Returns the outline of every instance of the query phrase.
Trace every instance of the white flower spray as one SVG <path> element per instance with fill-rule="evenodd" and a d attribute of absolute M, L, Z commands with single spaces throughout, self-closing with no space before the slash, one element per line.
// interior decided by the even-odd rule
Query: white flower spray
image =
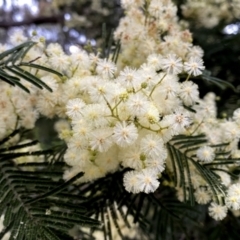
<path fill-rule="evenodd" d="M 42 56 L 37 63 L 49 68 L 53 68 L 63 73 L 64 77 L 55 76 L 39 69 L 37 76 L 52 88 L 53 92 L 42 91 L 24 81 L 20 82 L 29 88 L 31 93 L 27 95 L 21 90 L 1 82 L 0 108 L 1 112 L 0 127 L 0 140 L 16 127 L 31 128 L 40 114 L 50 118 L 57 116 L 62 120 L 55 126 L 60 138 L 65 140 L 68 148 L 63 159 L 69 166 L 63 177 L 67 180 L 82 171 L 86 174 L 77 183 L 92 181 L 122 169 L 127 170 L 122 180 L 126 191 L 133 193 L 151 193 L 157 190 L 160 185 L 162 173 L 168 168 L 166 172 L 173 174 L 169 161 L 169 156 L 166 145 L 175 136 L 181 134 L 192 136 L 205 134 L 208 142 L 196 149 L 194 159 L 200 164 L 210 164 L 219 158 L 213 145 L 229 143 L 228 150 L 230 156 L 237 152 L 240 135 L 240 109 L 235 111 L 232 119 L 220 120 L 216 118 L 215 95 L 211 94 L 206 95 L 204 99 L 200 99 L 197 85 L 191 81 L 191 77 L 201 75 L 204 69 L 202 58 L 203 54 L 201 48 L 192 44 L 191 33 L 180 25 L 176 13 L 176 8 L 170 0 L 161 1 L 155 0 L 150 1 L 149 8 L 142 11 L 144 1 L 122 1 L 126 16 L 121 19 L 119 26 L 114 33 L 114 38 L 122 43 L 117 64 L 107 59 L 101 59 L 99 54 L 89 54 L 83 50 L 70 55 L 66 55 L 59 44 L 50 44 L 44 50 L 36 47 L 26 54 L 25 59 L 35 59 L 38 55 Z M 219 177 L 220 181 L 229 189 L 226 194 L 225 203 L 215 203 L 206 181 L 199 175 L 194 167 L 190 164 L 191 178 L 194 190 L 194 195 L 198 204 L 206 204 L 210 202 L 209 213 L 215 220 L 222 220 L 226 215 L 228 210 L 240 209 L 239 190 L 238 182 L 234 183 L 226 172 L 228 166 L 215 172 Z M 13 45 L 25 41 L 22 33 L 16 33 L 12 39 Z M 182 189 L 177 186 L 179 200 L 183 199 Z M 185 81 L 179 81 L 179 74 L 186 76 Z M 164 32 L 164 36 L 159 37 L 159 33 Z"/>

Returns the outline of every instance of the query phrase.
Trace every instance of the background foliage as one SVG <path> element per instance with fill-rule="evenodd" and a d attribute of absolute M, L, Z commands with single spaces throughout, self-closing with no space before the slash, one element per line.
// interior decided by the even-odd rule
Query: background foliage
<path fill-rule="evenodd" d="M 0 235 L 1 239 L 10 229 L 11 233 L 10 239 L 94 239 L 94 231 L 102 231 L 105 239 L 115 239 L 111 232 L 114 225 L 121 239 L 126 239 L 119 225 L 119 218 L 123 221 L 127 227 L 131 227 L 127 217 L 131 215 L 138 228 L 140 239 L 238 239 L 240 226 L 239 218 L 230 213 L 221 223 L 208 218 L 206 206 L 198 206 L 193 208 L 194 202 L 194 197 L 191 191 L 191 181 L 189 175 L 189 162 L 194 163 L 186 151 L 205 141 L 204 136 L 198 136 L 191 139 L 181 136 L 174 139 L 167 145 L 171 155 L 173 168 L 177 169 L 173 177 L 174 183 L 182 186 L 185 190 L 184 195 L 190 194 L 190 201 L 180 202 L 176 199 L 174 191 L 169 187 L 170 179 L 163 174 L 161 187 L 153 194 L 131 194 L 125 191 L 122 182 L 123 170 L 91 183 L 83 184 L 77 187 L 72 184 L 82 173 L 65 183 L 60 179 L 66 166 L 62 159 L 66 146 L 57 137 L 55 133 L 48 134 L 53 122 L 40 118 L 34 131 L 28 133 L 19 128 L 0 142 L 0 215 L 4 214 L 4 227 Z M 202 95 L 212 90 L 219 96 L 218 107 L 220 117 L 224 117 L 240 106 L 239 97 L 240 53 L 240 37 L 239 30 L 233 34 L 227 34 L 224 30 L 227 24 L 223 22 L 211 29 L 197 28 L 190 21 L 190 28 L 193 35 L 194 43 L 202 47 L 205 52 L 204 59 L 206 67 L 214 78 L 225 80 L 234 86 L 230 88 L 228 84 L 220 84 L 220 87 L 212 83 L 213 78 L 206 77 L 206 81 L 200 83 L 200 91 Z M 70 52 L 71 46 L 87 45 L 88 39 L 93 48 L 99 47 L 103 44 L 100 39 L 102 35 L 102 22 L 106 22 L 107 36 L 117 25 L 119 17 L 123 14 L 117 1 L 100 1 L 104 11 L 98 11 L 92 7 L 89 1 L 71 1 L 70 4 L 60 3 L 51 6 L 52 10 L 45 16 L 36 22 L 36 15 L 27 25 L 25 21 L 25 30 L 34 25 L 42 28 L 46 25 L 61 25 L 58 33 L 60 42 L 64 45 L 66 50 Z M 21 66 L 28 64 L 20 61 L 24 55 L 31 47 L 33 43 L 29 42 L 0 55 L 0 79 L 29 91 L 19 83 L 18 76 L 41 88 L 48 88 L 45 84 L 29 73 L 21 71 Z M 223 186 L 219 185 L 219 180 L 211 171 L 211 165 L 195 166 L 205 179 L 217 194 L 222 191 Z M 17 144 L 8 148 L 4 146 L 16 133 L 21 133 L 22 140 L 30 135 L 34 136 L 35 140 L 24 145 Z M 28 155 L 43 156 L 43 161 L 39 162 L 17 163 L 16 159 Z M 45 150 L 30 152 L 20 152 L 23 147 L 37 144 L 39 141 Z M 11 25 L 5 26 L 2 20 L 2 29 L 7 33 L 11 33 Z M 239 26 L 239 19 L 235 19 L 229 24 L 235 24 Z M 227 159 L 226 164 L 236 161 L 238 159 Z M 179 18 L 185 20 L 182 14 L 179 9 Z M 86 230 L 79 226 L 89 226 L 90 230 Z M 215 147 L 219 149 L 219 154 L 224 154 L 219 146 Z M 184 1 L 176 1 L 179 7 Z M 31 63 L 32 67 L 40 68 L 41 67 Z M 67 21 L 68 18 L 66 14 L 70 15 L 71 21 Z M 9 70 L 14 76 L 8 75 Z M 58 74 L 49 69 L 43 69 Z M 237 167 L 235 173 L 240 172 Z M 80 41 L 81 37 L 86 41 Z M 233 178 L 237 176 L 232 174 Z"/>

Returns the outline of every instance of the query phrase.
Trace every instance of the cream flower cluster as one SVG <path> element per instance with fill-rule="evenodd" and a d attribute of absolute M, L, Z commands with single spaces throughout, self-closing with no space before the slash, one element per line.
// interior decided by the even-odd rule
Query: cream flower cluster
<path fill-rule="evenodd" d="M 225 0 L 187 0 L 186 3 L 181 6 L 183 14 L 186 18 L 193 20 L 195 25 L 203 26 L 207 28 L 211 28 L 217 25 L 222 21 L 226 22 L 227 23 L 234 19 L 235 18 L 236 19 L 240 17 L 240 1 L 238 0 L 227 1 Z"/>
<path fill-rule="evenodd" d="M 157 73 L 148 62 L 144 64 L 138 69 L 132 69 L 128 67 L 121 71 L 117 77 L 114 77 L 116 67 L 112 62 L 105 60 L 98 60 L 96 68 L 97 75 L 88 76 L 81 79 L 82 84 L 77 88 L 80 92 L 79 97 L 71 99 L 67 102 L 66 109 L 66 113 L 71 120 L 71 137 L 67 139 L 68 149 L 64 159 L 69 165 L 74 167 L 64 176 L 67 178 L 76 171 L 84 171 L 85 174 L 81 181 L 89 181 L 103 176 L 107 173 L 116 171 L 121 163 L 122 167 L 134 169 L 133 171 L 127 172 L 124 178 L 124 185 L 128 191 L 136 193 L 142 191 L 147 193 L 155 191 L 159 184 L 158 180 L 159 175 L 165 168 L 165 161 L 167 154 L 165 143 L 175 135 L 184 133 L 191 122 L 189 112 L 184 109 L 181 97 L 184 93 L 186 83 L 178 83 L 176 75 L 167 74 L 167 72 Z M 186 102 L 194 100 L 191 95 L 183 97 Z M 189 86 L 190 89 L 195 86 L 192 82 Z"/>
<path fill-rule="evenodd" d="M 233 117 L 227 120 L 220 120 L 216 118 L 215 94 L 209 92 L 204 98 L 198 101 L 198 105 L 193 106 L 197 113 L 193 115 L 193 123 L 188 129 L 189 132 L 194 132 L 194 134 L 200 134 L 204 133 L 208 140 L 208 143 L 197 149 L 195 155 L 189 151 L 188 157 L 193 156 L 193 158 L 201 164 L 206 164 L 211 163 L 215 160 L 219 163 L 214 165 L 215 169 L 211 170 L 219 177 L 219 184 L 223 185 L 228 191 L 220 193 L 220 202 L 216 202 L 216 195 L 214 195 L 209 185 L 198 172 L 194 165 L 189 162 L 189 166 L 191 174 L 191 183 L 193 187 L 196 202 L 200 204 L 207 204 L 211 202 L 209 209 L 209 215 L 216 220 L 223 220 L 227 215 L 228 210 L 235 211 L 240 209 L 240 202 L 239 193 L 240 189 L 239 180 L 232 181 L 231 177 L 229 173 L 233 169 L 239 165 L 239 160 L 234 163 L 225 165 L 220 162 L 227 158 L 231 158 L 239 159 L 240 155 L 240 152 L 238 148 L 238 143 L 240 139 L 240 109 L 236 109 L 233 114 Z M 183 189 L 177 186 L 177 195 L 179 200 L 183 202 L 184 198 Z M 169 160 L 167 160 L 168 168 L 173 170 Z M 221 155 L 221 152 L 226 152 L 229 154 Z M 225 143 L 225 146 L 220 147 L 220 145 Z M 189 199 L 189 194 L 187 194 L 187 199 Z M 219 147 L 211 147 L 219 145 Z M 190 182 L 186 182 L 187 186 Z M 187 179 L 187 174 L 184 178 Z"/>
<path fill-rule="evenodd" d="M 1 82 L 0 109 L 1 113 L 0 124 L 0 140 L 16 128 L 33 128 L 36 120 L 40 114 L 50 118 L 57 116 L 61 119 L 55 126 L 60 138 L 66 142 L 68 148 L 64 156 L 64 160 L 69 166 L 64 175 L 64 179 L 68 179 L 80 172 L 86 173 L 78 182 L 87 182 L 103 177 L 107 174 L 121 170 L 125 171 L 123 183 L 126 190 L 133 193 L 143 192 L 148 193 L 153 192 L 159 187 L 162 171 L 172 175 L 174 171 L 166 146 L 174 136 L 181 134 L 192 136 L 205 134 L 208 142 L 198 147 L 194 153 L 190 151 L 187 154 L 200 164 L 210 164 L 216 160 L 219 164 L 213 172 L 220 177 L 220 183 L 230 190 L 220 196 L 226 198 L 226 202 L 216 203 L 210 187 L 197 170 L 194 165 L 189 162 L 189 168 L 196 201 L 200 204 L 206 204 L 210 202 L 209 214 L 217 220 L 223 219 L 229 209 L 239 209 L 240 204 L 233 186 L 239 182 L 233 182 L 228 172 L 234 164 L 221 165 L 220 160 L 229 157 L 239 158 L 238 142 L 240 138 L 240 109 L 235 110 L 232 118 L 221 120 L 217 119 L 215 100 L 215 95 L 210 93 L 200 100 L 197 84 L 190 80 L 192 76 L 201 75 L 204 68 L 202 58 L 203 52 L 200 47 L 191 44 L 191 35 L 178 20 L 176 16 L 176 6 L 169 0 L 160 1 L 154 0 L 145 2 L 140 0 L 122 0 L 122 5 L 127 15 L 121 19 L 120 24 L 114 34 L 115 39 L 120 41 L 121 49 L 117 63 L 110 60 L 112 56 L 104 59 L 100 58 L 98 54 L 88 53 L 81 49 L 69 55 L 65 53 L 59 44 L 53 43 L 45 47 L 42 38 L 32 37 L 36 44 L 25 56 L 24 61 L 30 61 L 61 72 L 65 77 L 60 77 L 44 71 L 29 68 L 25 68 L 46 83 L 53 91 L 41 90 L 21 79 L 22 83 L 31 90 L 30 94 Z M 22 33 L 18 32 L 11 37 L 12 44 L 16 45 L 27 40 Z M 177 195 L 180 201 L 184 199 L 183 188 L 177 185 Z M 219 150 L 228 152 L 228 156 L 219 154 Z M 7 46 L 1 45 L 0 51 L 7 50 Z M 186 77 L 185 81 L 179 79 L 179 74 Z M 216 146 L 223 146 L 220 150 Z"/>
<path fill-rule="evenodd" d="M 212 202 L 209 208 L 209 215 L 215 219 L 216 220 L 220 220 L 224 219 L 227 215 L 228 208 L 229 209 L 235 211 L 234 214 L 236 214 L 236 210 L 238 210 L 239 213 L 240 205 L 240 183 L 235 183 L 230 186 L 227 192 L 227 195 L 225 199 L 225 205 L 221 205 L 217 204 L 214 202 Z"/>
<path fill-rule="evenodd" d="M 125 11 L 125 16 L 120 21 L 120 23 L 114 34 L 115 39 L 121 42 L 122 51 L 118 61 L 118 68 L 122 68 L 130 65 L 134 67 L 139 67 L 149 56 L 149 60 L 156 70 L 160 70 L 160 62 L 163 68 L 167 70 L 168 73 L 177 74 L 183 71 L 196 76 L 201 74 L 201 70 L 203 70 L 202 60 L 203 52 L 201 48 L 192 44 L 192 37 L 190 32 L 185 28 L 185 24 L 179 21 L 177 15 L 177 8 L 171 0 L 166 0 L 162 1 L 156 0 L 147 1 L 135 0 L 130 1 L 126 0 L 122 0 L 122 6 Z"/>
<path fill-rule="evenodd" d="M 143 192 L 149 193 L 155 191 L 159 185 L 158 177 L 165 168 L 165 161 L 167 154 L 165 143 L 175 135 L 185 133 L 191 122 L 191 114 L 183 106 L 190 106 L 198 102 L 198 86 L 191 81 L 179 82 L 177 74 L 183 73 L 189 76 L 199 76 L 204 68 L 202 60 L 202 49 L 191 44 L 191 34 L 186 30 L 180 31 L 181 27 L 177 21 L 175 7 L 170 0 L 163 3 L 156 1 L 151 1 L 146 12 L 139 9 L 144 5 L 143 1 L 122 1 L 122 7 L 126 10 L 126 14 L 115 33 L 115 38 L 121 41 L 121 51 L 117 65 L 106 59 L 100 59 L 96 56 L 86 55 L 81 59 L 85 64 L 85 72 L 81 73 L 81 79 L 77 79 L 77 75 L 75 71 L 71 79 L 63 84 L 69 88 L 67 100 L 66 113 L 71 121 L 71 130 L 66 128 L 59 134 L 68 143 L 68 149 L 64 159 L 72 168 L 67 171 L 64 176 L 66 180 L 79 171 L 84 171 L 85 175 L 79 181 L 90 181 L 104 176 L 108 173 L 116 171 L 120 166 L 133 169 L 124 175 L 124 185 L 127 190 L 134 193 Z M 143 53 L 141 57 L 132 55 L 130 50 L 133 43 L 137 54 Z M 166 37 L 160 43 L 159 32 L 165 33 Z M 64 64 L 58 64 L 59 57 L 55 57 L 53 62 L 61 68 Z M 143 45 L 149 40 L 153 49 L 151 50 Z M 172 41 L 177 41 L 182 47 L 181 51 Z M 157 13 L 152 9 L 164 7 L 164 9 Z M 59 51 L 48 51 L 52 56 L 54 52 L 63 52 Z M 82 65 L 80 64 L 76 71 L 80 71 Z M 70 60 L 72 70 L 74 61 Z M 165 29 L 161 23 L 161 21 L 165 22 Z M 129 62 L 123 61 L 126 56 Z M 132 31 L 133 25 L 136 32 Z M 160 52 L 160 48 L 165 50 Z"/>

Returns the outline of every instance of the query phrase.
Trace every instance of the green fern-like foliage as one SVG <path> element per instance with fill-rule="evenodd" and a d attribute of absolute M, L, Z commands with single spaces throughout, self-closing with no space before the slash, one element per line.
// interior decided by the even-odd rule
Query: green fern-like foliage
<path fill-rule="evenodd" d="M 74 239 L 69 236 L 69 231 L 76 225 L 81 225 L 93 227 L 99 224 L 99 222 L 86 216 L 86 209 L 85 204 L 86 200 L 80 192 L 72 184 L 84 174 L 81 172 L 67 182 L 62 181 L 63 170 L 65 165 L 60 161 L 55 161 L 61 154 L 59 148 L 29 152 L 20 152 L 19 150 L 37 143 L 35 141 L 24 144 L 17 144 L 11 147 L 5 148 L 0 148 L 0 215 L 4 215 L 4 221 L 3 223 L 5 227 L 0 234 L 0 240 L 7 232 L 11 233 L 10 239 L 24 240 L 42 239 L 40 240 Z M 25 163 L 17 163 L 17 159 L 24 156 L 44 156 L 46 161 L 40 162 L 29 161 Z M 0 142 L 3 144 L 20 131 L 16 131 Z"/>
<path fill-rule="evenodd" d="M 86 184 L 81 185 L 82 193 L 88 193 L 88 208 L 92 210 L 87 213 L 104 223 L 102 225 L 94 228 L 88 239 L 94 239 L 94 231 L 101 231 L 104 239 L 114 240 L 113 231 L 114 227 L 122 239 L 129 239 L 124 234 L 122 225 L 124 224 L 125 228 L 133 229 L 135 223 L 137 227 L 138 237 L 135 239 L 148 240 L 155 239 L 159 240 L 166 239 L 178 239 L 181 234 L 190 231 L 191 226 L 200 226 L 198 218 L 199 211 L 184 203 L 180 202 L 177 200 L 173 189 L 163 185 L 153 194 L 144 194 L 146 193 L 135 194 L 129 193 L 124 189 L 122 181 L 124 170 L 110 175 L 109 175 L 102 179 L 100 179 L 91 184 L 86 185 Z M 189 226 L 185 225 L 188 219 L 192 222 Z M 110 223 L 112 219 L 112 225 Z"/>
<path fill-rule="evenodd" d="M 204 135 L 192 136 L 185 136 L 181 135 L 173 138 L 167 145 L 169 152 L 173 170 L 173 179 L 175 186 L 179 186 L 183 188 L 184 197 L 185 203 L 189 200 L 191 205 L 195 205 L 194 191 L 191 179 L 190 165 L 194 166 L 199 175 L 205 180 L 207 184 L 210 188 L 215 200 L 219 203 L 221 196 L 225 196 L 226 191 L 226 187 L 221 183 L 221 179 L 214 171 L 225 171 L 234 178 L 238 177 L 231 172 L 226 170 L 222 169 L 222 166 L 231 164 L 235 164 L 240 160 L 228 157 L 229 153 L 226 149 L 228 145 L 228 143 L 213 145 L 211 147 L 215 148 L 216 156 L 213 162 L 209 163 L 201 163 L 197 160 L 196 155 L 196 150 L 203 145 L 207 143 L 207 140 Z"/>
<path fill-rule="evenodd" d="M 24 143 L 8 144 L 17 133 L 24 139 L 24 130 L 15 131 L 0 141 L 0 216 L 4 216 L 4 228 L 0 234 L 0 239 L 10 232 L 10 239 L 21 240 L 41 239 L 45 240 L 66 239 L 96 239 L 93 234 L 97 231 L 102 232 L 104 239 L 114 240 L 113 227 L 117 230 L 119 236 L 123 239 L 128 239 L 124 234 L 119 222 L 123 222 L 126 227 L 131 229 L 134 222 L 140 234 L 140 239 L 154 239 L 158 240 L 167 239 L 190 239 L 194 237 L 198 239 L 218 239 L 222 236 L 226 236 L 228 230 L 207 217 L 207 208 L 196 206 L 192 176 L 192 167 L 205 180 L 216 202 L 221 202 L 226 190 L 215 171 L 226 171 L 233 178 L 237 178 L 240 171 L 236 164 L 240 160 L 230 158 L 227 149 L 228 143 L 212 146 L 216 151 L 216 157 L 212 163 L 200 163 L 196 157 L 196 150 L 207 142 L 205 135 L 189 136 L 180 135 L 174 137 L 167 145 L 171 167 L 167 166 L 166 172 L 162 173 L 161 184 L 158 190 L 151 194 L 142 193 L 138 194 L 128 193 L 123 186 L 122 180 L 125 169 L 90 183 L 85 183 L 77 186 L 73 183 L 81 177 L 83 173 L 78 174 L 67 182 L 62 181 L 63 174 L 67 167 L 62 159 L 67 147 L 63 144 L 52 144 L 50 149 L 31 151 L 22 151 L 27 147 L 37 144 L 37 140 Z M 37 77 L 37 71 L 42 70 L 61 76 L 63 75 L 51 69 L 29 62 L 24 62 L 24 56 L 36 43 L 29 41 L 0 54 L 0 79 L 14 86 L 20 86 L 24 91 L 30 92 L 21 82 L 23 80 L 27 81 L 41 89 L 51 90 L 46 84 Z M 225 226 L 230 226 L 232 239 L 238 235 L 240 222 L 233 214 L 228 215 Z M 222 88 L 231 86 L 205 72 L 203 76 L 206 80 L 214 82 Z M 17 159 L 27 156 L 38 156 L 41 161 L 26 161 L 22 163 Z M 183 189 L 183 202 L 178 201 L 173 186 Z M 109 36 L 109 41 L 105 43 L 107 50 L 102 53 L 108 58 L 111 50 L 112 40 Z M 117 44 L 112 60 L 116 63 L 121 44 Z M 233 165 L 231 172 L 220 167 L 224 165 Z M 28 67 L 37 69 L 35 75 L 27 71 Z M 87 232 L 81 226 L 88 226 L 91 230 Z M 133 219 L 133 224 L 129 220 L 129 216 Z"/>
<path fill-rule="evenodd" d="M 29 92 L 29 89 L 24 86 L 19 79 L 23 79 L 29 82 L 42 90 L 44 88 L 52 92 L 52 89 L 46 85 L 43 81 L 33 74 L 26 70 L 27 69 L 31 68 L 39 70 L 43 70 L 61 77 L 63 76 L 62 74 L 49 68 L 37 64 L 33 64 L 34 60 L 30 62 L 25 62 L 24 59 L 27 53 L 36 43 L 32 41 L 28 41 L 4 52 L 0 54 L 0 79 L 14 86 L 18 86 L 24 90 L 24 91 Z"/>
<path fill-rule="evenodd" d="M 113 227 L 117 230 L 122 239 L 127 239 L 118 221 L 124 222 L 126 227 L 132 228 L 132 222 L 129 222 L 129 215 L 138 227 L 141 239 L 179 239 L 182 235 L 185 239 L 197 236 L 201 239 L 217 239 L 221 236 L 226 235 L 226 229 L 207 217 L 206 207 L 192 206 L 195 202 L 189 167 L 191 163 L 207 182 L 216 198 L 225 192 L 225 187 L 219 184 L 219 178 L 215 171 L 220 165 L 236 163 L 239 159 L 230 159 L 226 150 L 227 144 L 216 145 L 216 158 L 212 163 L 200 164 L 196 159 L 195 153 L 197 148 L 206 143 L 205 135 L 191 136 L 182 135 L 174 137 L 168 144 L 169 156 L 172 163 L 172 173 L 163 173 L 160 187 L 155 193 L 149 194 L 142 193 L 138 194 L 129 193 L 124 189 L 122 180 L 125 170 L 114 173 L 90 183 L 84 183 L 78 186 L 72 184 L 84 174 L 80 173 L 66 183 L 62 179 L 63 172 L 67 167 L 61 159 L 66 149 L 65 145 L 61 144 L 49 149 L 29 152 L 21 150 L 37 143 L 37 140 L 21 144 L 6 145 L 17 133 L 24 139 L 24 131 L 16 130 L 0 142 L 0 192 L 0 214 L 4 216 L 4 228 L 0 235 L 1 239 L 9 230 L 11 234 L 10 239 L 72 239 L 76 236 L 81 239 L 94 239 L 94 231 L 101 231 L 105 239 L 114 239 L 113 232 Z M 185 202 L 179 202 L 172 187 L 166 185 L 167 180 L 185 189 Z M 236 236 L 240 224 L 237 218 L 230 214 L 226 221 L 226 226 L 232 226 L 231 236 Z M 44 161 L 39 162 L 31 161 L 21 163 L 18 159 L 27 156 L 44 156 Z M 90 226 L 91 231 L 87 232 L 81 226 Z M 232 173 L 232 177 L 238 169 L 236 167 Z"/>

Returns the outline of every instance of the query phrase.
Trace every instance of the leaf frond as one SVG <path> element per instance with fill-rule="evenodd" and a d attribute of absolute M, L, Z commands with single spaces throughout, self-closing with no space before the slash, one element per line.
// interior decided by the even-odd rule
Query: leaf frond
<path fill-rule="evenodd" d="M 20 144 L 8 149 L 4 148 L 0 149 L 3 150 L 0 156 L 0 216 L 4 215 L 4 227 L 0 235 L 2 238 L 7 232 L 11 233 L 10 239 L 21 240 L 44 239 L 48 240 L 53 239 L 62 239 L 62 236 L 67 234 L 75 225 L 79 225 L 91 227 L 95 227 L 99 225 L 99 221 L 90 218 L 87 214 L 87 209 L 85 204 L 86 200 L 85 196 L 79 195 L 79 192 L 71 192 L 72 184 L 84 174 L 82 173 L 78 174 L 70 180 L 63 182 L 62 177 L 64 169 L 64 164 L 59 162 L 52 163 L 55 169 L 52 173 L 50 170 L 51 166 L 48 161 L 44 162 L 31 162 L 19 164 L 14 160 L 21 156 L 31 156 L 31 154 L 38 156 L 44 156 L 48 158 L 48 151 L 39 151 L 23 153 L 17 151 L 26 148 L 24 147 L 38 143 L 35 141 L 24 144 Z M 7 141 L 7 137 L 3 142 Z"/>

